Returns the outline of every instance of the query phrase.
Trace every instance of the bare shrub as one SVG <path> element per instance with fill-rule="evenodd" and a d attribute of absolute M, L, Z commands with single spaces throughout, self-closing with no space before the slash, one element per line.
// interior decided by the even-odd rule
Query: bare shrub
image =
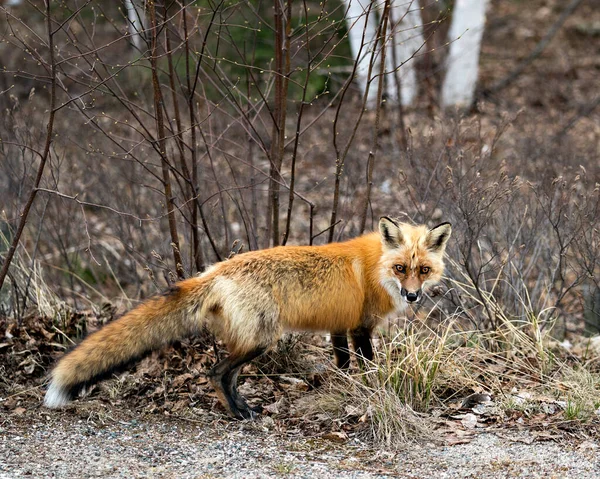
<path fill-rule="evenodd" d="M 203 270 L 207 264 L 226 258 L 235 241 L 250 249 L 294 241 L 322 241 L 351 216 L 346 208 L 334 206 L 335 216 L 328 211 L 342 187 L 333 180 L 335 141 L 339 141 L 347 155 L 353 143 L 364 133 L 377 139 L 377 131 L 361 125 L 363 115 L 350 115 L 362 101 L 351 91 L 354 60 L 350 57 L 343 6 L 335 1 L 315 7 L 311 2 L 276 4 L 275 11 L 262 4 L 257 8 L 246 2 L 191 5 L 186 3 L 153 3 L 145 30 L 133 42 L 124 11 L 115 4 L 69 2 L 51 9 L 2 8 L 3 52 L 9 52 L 2 78 L 18 79 L 0 96 L 9 114 L 3 118 L 2 162 L 12 227 L 17 230 L 24 192 L 40 193 L 25 233 L 39 237 L 39 252 L 60 269 L 49 272 L 60 291 L 77 304 L 77 296 L 87 290 L 83 277 L 114 295 L 133 289 L 136 294 L 150 294 L 142 279 L 150 272 L 161 285 Z M 57 76 L 55 116 L 48 170 L 39 186 L 31 184 L 31 173 L 47 100 L 48 73 L 54 64 Z M 366 211 L 370 194 L 363 183 L 355 204 Z M 387 15 L 381 15 L 381 36 L 394 33 L 385 29 Z M 48 33 L 56 45 L 50 62 Z M 335 121 L 334 141 L 325 133 Z M 336 177 L 341 178 L 342 157 Z"/>
<path fill-rule="evenodd" d="M 450 130 L 441 127 L 436 140 L 423 144 L 413 145 L 408 154 L 409 168 L 401 172 L 401 180 L 406 190 L 416 222 L 431 222 L 441 217 L 453 223 L 455 233 L 449 250 L 448 291 L 442 303 L 447 311 L 458 312 L 475 329 L 485 331 L 501 329 L 510 322 L 528 321 L 535 315 L 542 331 L 551 330 L 559 318 L 561 329 L 558 334 L 565 334 L 568 319 L 580 321 L 582 285 L 589 283 L 596 284 L 600 273 L 597 224 L 600 190 L 583 166 L 558 177 L 538 173 L 541 164 L 520 160 L 518 168 L 501 154 L 502 133 L 510 126 L 509 122 L 500 122 L 486 138 L 478 121 L 456 120 Z"/>

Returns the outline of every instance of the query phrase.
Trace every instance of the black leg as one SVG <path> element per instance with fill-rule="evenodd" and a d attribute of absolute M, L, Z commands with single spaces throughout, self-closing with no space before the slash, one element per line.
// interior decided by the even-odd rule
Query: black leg
<path fill-rule="evenodd" d="M 373 351 L 370 337 L 371 335 L 371 329 L 364 327 L 359 327 L 351 332 L 352 341 L 357 357 L 360 366 L 363 367 L 365 360 L 369 361 L 373 361 Z"/>
<path fill-rule="evenodd" d="M 262 406 L 258 405 L 253 407 L 249 406 L 245 400 L 240 394 L 237 388 L 237 384 L 238 376 L 243 366 L 242 364 L 225 376 L 224 380 L 228 386 L 231 395 L 238 409 L 248 409 L 258 414 L 262 413 L 263 409 Z"/>
<path fill-rule="evenodd" d="M 350 362 L 349 346 L 348 345 L 347 333 L 345 330 L 341 332 L 331 332 L 331 339 L 333 347 L 336 366 L 341 369 L 348 369 Z"/>
<path fill-rule="evenodd" d="M 258 348 L 245 354 L 236 356 L 231 356 L 219 362 L 213 367 L 209 373 L 210 380 L 223 406 L 235 417 L 239 419 L 251 419 L 256 416 L 256 412 L 251 409 L 237 391 L 236 383 L 239 372 L 243 365 L 262 354 L 267 348 Z"/>

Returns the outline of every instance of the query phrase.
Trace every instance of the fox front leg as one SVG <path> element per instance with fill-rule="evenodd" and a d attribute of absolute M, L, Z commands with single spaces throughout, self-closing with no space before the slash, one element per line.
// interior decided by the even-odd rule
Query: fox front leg
<path fill-rule="evenodd" d="M 348 370 L 350 363 L 350 358 L 348 341 L 347 336 L 347 330 L 337 332 L 331 332 L 331 339 L 333 347 L 335 362 L 337 367 L 343 370 Z"/>
<path fill-rule="evenodd" d="M 362 369 L 365 365 L 365 360 L 370 363 L 373 359 L 373 352 L 371 340 L 371 329 L 364 326 L 358 328 L 351 331 L 352 342 L 359 364 Z"/>

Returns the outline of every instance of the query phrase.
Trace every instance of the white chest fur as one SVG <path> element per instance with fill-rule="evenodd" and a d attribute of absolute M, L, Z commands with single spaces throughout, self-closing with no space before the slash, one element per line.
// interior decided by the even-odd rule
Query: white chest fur
<path fill-rule="evenodd" d="M 390 296 L 392 300 L 394 306 L 394 310 L 389 314 L 399 313 L 405 310 L 406 306 L 406 302 L 403 298 L 401 294 L 401 289 L 402 287 L 400 282 L 397 278 L 393 277 L 387 277 L 381 280 L 381 284 Z"/>

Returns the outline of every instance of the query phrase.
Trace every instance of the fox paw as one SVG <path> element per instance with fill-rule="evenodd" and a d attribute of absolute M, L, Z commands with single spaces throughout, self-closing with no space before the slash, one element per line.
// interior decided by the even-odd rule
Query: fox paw
<path fill-rule="evenodd" d="M 256 418 L 260 415 L 260 411 L 254 410 L 257 408 L 253 408 L 247 407 L 249 408 L 236 408 L 236 410 L 232 411 L 233 414 L 236 419 L 245 420 L 252 420 Z"/>

